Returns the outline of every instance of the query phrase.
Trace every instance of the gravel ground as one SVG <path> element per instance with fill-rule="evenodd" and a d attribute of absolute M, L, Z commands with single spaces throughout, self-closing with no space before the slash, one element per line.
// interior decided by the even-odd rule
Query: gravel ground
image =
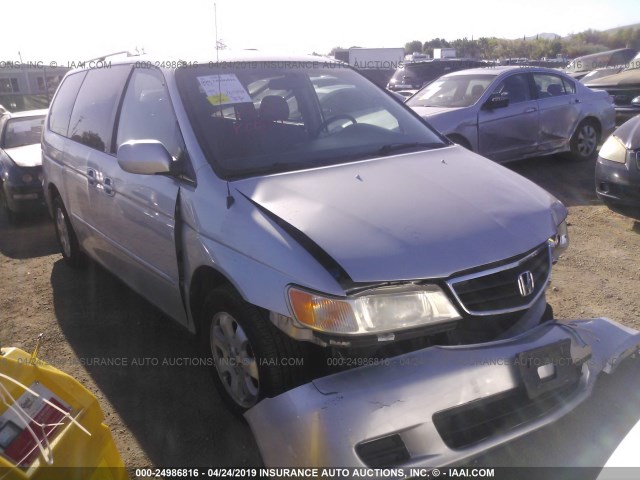
<path fill-rule="evenodd" d="M 101 268 L 93 266 L 84 271 L 73 271 L 66 266 L 58 253 L 52 223 L 45 217 L 27 219 L 17 226 L 9 227 L 4 216 L 0 220 L 0 344 L 31 350 L 39 332 L 47 334 L 40 358 L 72 375 L 97 395 L 124 461 L 128 467 L 164 467 L 217 465 L 256 466 L 261 462 L 248 426 L 227 413 L 216 394 L 207 367 L 185 365 L 193 359 L 196 344 L 191 335 L 171 321 Z M 593 191 L 593 162 L 580 163 L 549 156 L 520 162 L 509 167 L 554 193 L 569 207 L 570 248 L 555 268 L 548 297 L 557 318 L 608 317 L 640 330 L 640 257 L 640 222 L 612 212 L 598 202 Z M 125 358 L 128 365 L 102 365 L 99 358 Z"/>

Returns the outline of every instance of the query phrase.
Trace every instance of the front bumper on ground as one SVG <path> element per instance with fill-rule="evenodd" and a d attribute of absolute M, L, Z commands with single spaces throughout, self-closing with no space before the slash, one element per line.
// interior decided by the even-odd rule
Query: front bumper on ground
<path fill-rule="evenodd" d="M 640 333 L 604 318 L 563 322 L 548 322 L 513 338 L 483 344 L 431 347 L 392 358 L 388 364 L 356 368 L 316 380 L 273 398 L 264 400 L 245 413 L 267 467 L 438 467 L 458 463 L 550 423 L 565 415 L 589 396 L 599 372 L 611 373 L 624 358 L 640 350 Z M 567 363 L 549 353 L 562 347 L 575 366 L 567 370 L 562 365 Z M 545 380 L 532 381 L 529 374 L 536 372 Z M 522 369 L 524 364 L 537 366 L 532 370 Z M 574 372 L 575 379 L 566 376 L 567 371 Z"/>
<path fill-rule="evenodd" d="M 33 212 L 41 209 L 45 206 L 42 185 L 38 184 L 34 185 L 22 185 L 18 186 L 10 185 L 5 185 L 3 188 L 5 189 L 4 194 L 9 208 L 14 212 Z"/>

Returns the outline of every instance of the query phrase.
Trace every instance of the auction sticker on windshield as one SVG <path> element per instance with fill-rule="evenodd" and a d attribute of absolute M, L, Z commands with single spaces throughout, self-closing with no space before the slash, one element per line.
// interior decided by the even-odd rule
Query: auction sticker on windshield
<path fill-rule="evenodd" d="M 219 75 L 199 76 L 197 78 L 205 92 L 208 100 L 212 105 L 217 105 L 252 102 L 251 98 L 235 74 L 223 74 Z"/>

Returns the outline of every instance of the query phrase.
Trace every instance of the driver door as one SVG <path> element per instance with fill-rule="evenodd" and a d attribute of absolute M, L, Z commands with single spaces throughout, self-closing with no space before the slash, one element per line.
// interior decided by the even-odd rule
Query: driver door
<path fill-rule="evenodd" d="M 497 85 L 493 92 L 509 98 L 509 104 L 505 107 L 492 109 L 480 108 L 478 116 L 478 150 L 480 154 L 499 162 L 515 160 L 537 151 L 539 114 L 537 100 L 532 97 L 528 73 L 517 73 L 507 77 Z"/>

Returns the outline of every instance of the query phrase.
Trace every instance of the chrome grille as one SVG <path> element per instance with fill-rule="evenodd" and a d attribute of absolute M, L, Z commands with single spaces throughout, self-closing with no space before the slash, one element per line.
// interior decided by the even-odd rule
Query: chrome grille
<path fill-rule="evenodd" d="M 489 315 L 512 312 L 528 308 L 537 300 L 547 286 L 551 268 L 551 257 L 549 247 L 545 244 L 534 251 L 505 265 L 451 279 L 447 283 L 456 298 L 464 310 L 471 315 Z M 533 285 L 530 284 L 533 279 Z"/>

